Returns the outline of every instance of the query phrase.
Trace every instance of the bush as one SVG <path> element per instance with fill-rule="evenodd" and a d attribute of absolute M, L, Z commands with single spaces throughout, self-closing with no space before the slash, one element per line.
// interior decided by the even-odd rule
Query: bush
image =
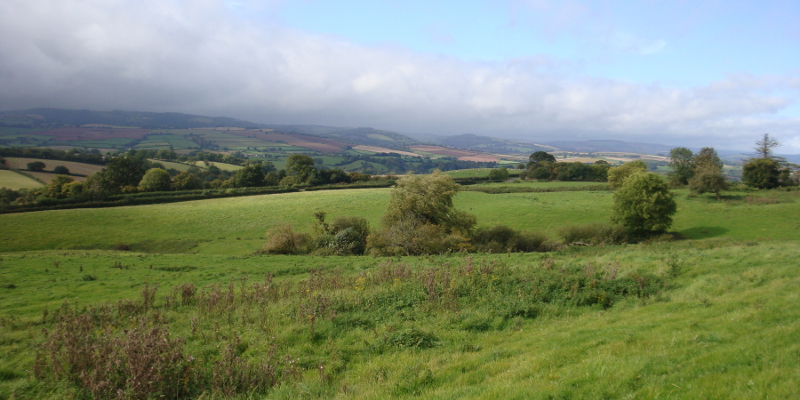
<path fill-rule="evenodd" d="M 329 225 L 324 222 L 324 213 L 317 213 L 323 233 L 319 235 L 316 240 L 317 249 L 320 253 L 342 255 L 361 255 L 365 253 L 367 245 L 367 238 L 370 232 L 369 224 L 365 218 L 361 217 L 338 217 L 333 223 Z"/>
<path fill-rule="evenodd" d="M 596 245 L 620 244 L 625 242 L 626 236 L 624 227 L 620 225 L 614 225 L 603 223 L 592 223 L 581 225 L 569 225 L 559 228 L 557 234 L 561 237 L 565 244 L 569 244 L 582 243 Z"/>
<path fill-rule="evenodd" d="M 547 236 L 541 233 L 533 232 L 521 232 L 503 225 L 486 228 L 478 228 L 472 236 L 472 240 L 477 251 L 490 253 L 515 252 L 537 252 L 546 251 L 550 247 Z"/>
<path fill-rule="evenodd" d="M 60 165 L 55 167 L 54 166 L 53 172 L 57 174 L 67 175 L 70 173 L 68 168 L 64 166 Z"/>
<path fill-rule="evenodd" d="M 309 234 L 295 233 L 291 224 L 285 224 L 274 229 L 267 233 L 267 242 L 262 250 L 268 254 L 282 254 L 286 255 L 293 254 L 305 253 L 309 252 L 308 246 L 311 241 Z"/>
<path fill-rule="evenodd" d="M 38 161 L 33 162 L 27 163 L 27 169 L 31 171 L 43 171 L 46 167 L 45 163 Z"/>

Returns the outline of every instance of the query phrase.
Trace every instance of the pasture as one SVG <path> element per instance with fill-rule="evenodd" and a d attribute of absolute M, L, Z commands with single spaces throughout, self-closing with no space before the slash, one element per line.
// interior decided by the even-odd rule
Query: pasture
<path fill-rule="evenodd" d="M 490 398 L 790 398 L 800 390 L 800 309 L 797 305 L 800 282 L 800 223 L 796 220 L 800 191 L 728 192 L 723 200 L 676 191 L 678 207 L 673 230 L 687 238 L 680 241 L 603 247 L 568 247 L 551 253 L 467 254 L 393 258 L 253 255 L 264 244 L 264 231 L 285 222 L 308 232 L 316 210 L 328 211 L 328 217 L 363 215 L 376 228 L 388 202 L 389 189 L 348 189 L 233 198 L 147 206 L 68 210 L 2 215 L 0 238 L 0 398 L 91 398 L 72 383 L 30 377 L 37 346 L 59 325 L 85 310 L 108 324 L 87 330 L 89 336 L 101 341 L 106 331 L 120 338 L 139 321 L 167 326 L 171 336 L 184 338 L 183 352 L 195 357 L 194 375 L 180 389 L 203 398 L 419 398 L 423 399 Z M 492 194 L 466 190 L 455 197 L 456 208 L 475 214 L 481 226 L 500 225 L 555 234 L 562 225 L 608 221 L 613 194 L 606 190 Z M 271 384 L 250 390 L 221 381 L 217 391 L 202 386 L 222 373 L 231 378 L 259 363 L 276 371 Z M 486 185 L 535 188 L 558 187 L 532 183 Z M 129 245 L 132 251 L 112 251 L 119 244 Z M 189 282 L 199 291 L 186 295 Z"/>
<path fill-rule="evenodd" d="M 9 170 L 4 170 L 0 169 L 0 186 L 14 190 L 33 188 L 44 186 L 42 183 L 37 181 L 17 172 Z"/>

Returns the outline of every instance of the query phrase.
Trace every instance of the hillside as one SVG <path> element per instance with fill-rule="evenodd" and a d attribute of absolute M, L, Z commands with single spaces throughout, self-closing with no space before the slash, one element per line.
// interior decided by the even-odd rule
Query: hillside
<path fill-rule="evenodd" d="M 139 365 L 154 372 L 143 389 L 182 398 L 234 399 L 255 398 L 479 399 L 498 398 L 791 398 L 800 390 L 797 292 L 800 276 L 794 259 L 800 238 L 795 222 L 783 217 L 797 212 L 797 192 L 732 192 L 720 203 L 711 196 L 688 197 L 679 190 L 675 230 L 690 240 L 615 246 L 572 246 L 548 253 L 449 254 L 421 257 L 266 256 L 252 253 L 264 244 L 264 230 L 288 222 L 308 232 L 317 210 L 329 211 L 331 216 L 364 215 L 375 227 L 386 208 L 388 188 L 287 194 L 145 206 L 0 215 L 0 224 L 25 228 L 0 231 L 0 397 L 5 398 L 76 399 L 113 397 L 107 388 L 132 391 L 115 375 L 132 376 Z M 565 225 L 607 221 L 612 194 L 606 190 L 569 192 L 459 193 L 455 206 L 476 215 L 481 226 L 500 224 L 554 234 Z M 58 378 L 57 359 L 86 373 L 83 379 Z M 485 185 L 496 189 L 544 188 L 539 183 L 507 184 Z M 129 360 L 106 369 L 105 360 Z M 124 243 L 133 251 L 109 251 Z"/>

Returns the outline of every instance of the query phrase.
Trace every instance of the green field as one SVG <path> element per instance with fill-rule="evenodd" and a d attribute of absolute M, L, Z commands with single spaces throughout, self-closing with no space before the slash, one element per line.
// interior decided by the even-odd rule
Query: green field
<path fill-rule="evenodd" d="M 670 242 L 599 247 L 568 247 L 552 253 L 470 254 L 392 258 L 253 255 L 263 244 L 265 230 L 288 221 L 301 231 L 309 231 L 315 210 L 328 211 L 328 217 L 363 215 L 375 228 L 388 203 L 389 189 L 353 189 L 232 198 L 146 206 L 69 210 L 0 215 L 0 236 L 0 398 L 87 398 L 75 385 L 31 378 L 36 345 L 45 339 L 42 329 L 56 330 L 56 315 L 65 316 L 87 307 L 110 303 L 111 314 L 89 310 L 97 321 L 108 321 L 87 331 L 91 338 L 136 327 L 136 321 L 166 321 L 173 336 L 185 338 L 184 351 L 196 358 L 195 371 L 227 373 L 246 362 L 271 364 L 281 377 L 271 389 L 194 392 L 202 398 L 421 398 L 426 399 L 495 398 L 574 399 L 635 398 L 717 399 L 792 398 L 800 389 L 800 289 L 800 224 L 794 216 L 800 208 L 800 191 L 730 192 L 719 202 L 712 196 L 688 197 L 686 191 L 675 191 L 678 208 L 673 229 L 687 239 Z M 455 197 L 456 207 L 476 215 L 480 225 L 504 225 L 554 234 L 562 225 L 608 221 L 613 194 L 606 190 L 492 194 L 467 190 Z M 159 287 L 151 308 L 126 315 L 128 308 L 140 304 L 145 283 Z M 200 289 L 195 300 L 182 304 L 179 287 L 188 281 Z M 576 188 L 562 182 L 560 186 L 549 183 L 491 184 L 500 187 Z M 128 244 L 132 251 L 110 251 L 118 244 Z M 226 353 L 231 363 L 220 369 Z M 629 283 L 629 291 L 614 291 Z"/>
<path fill-rule="evenodd" d="M 8 170 L 0 170 L 0 187 L 2 187 L 14 190 L 34 188 L 43 186 L 42 183 L 16 172 Z"/>

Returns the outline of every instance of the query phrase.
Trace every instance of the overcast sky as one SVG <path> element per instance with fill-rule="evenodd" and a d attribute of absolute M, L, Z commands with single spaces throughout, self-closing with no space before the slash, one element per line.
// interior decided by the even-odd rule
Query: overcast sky
<path fill-rule="evenodd" d="M 610 139 L 746 150 L 767 131 L 783 143 L 778 153 L 800 153 L 800 1 L 707 1 L 647 0 L 643 1 L 467 0 L 452 1 L 372 0 L 3 0 L 0 4 L 0 110 L 36 107 L 86 108 L 100 110 L 170 111 L 239 118 L 262 123 L 366 126 L 402 132 L 442 135 L 469 133 L 534 140 Z"/>

